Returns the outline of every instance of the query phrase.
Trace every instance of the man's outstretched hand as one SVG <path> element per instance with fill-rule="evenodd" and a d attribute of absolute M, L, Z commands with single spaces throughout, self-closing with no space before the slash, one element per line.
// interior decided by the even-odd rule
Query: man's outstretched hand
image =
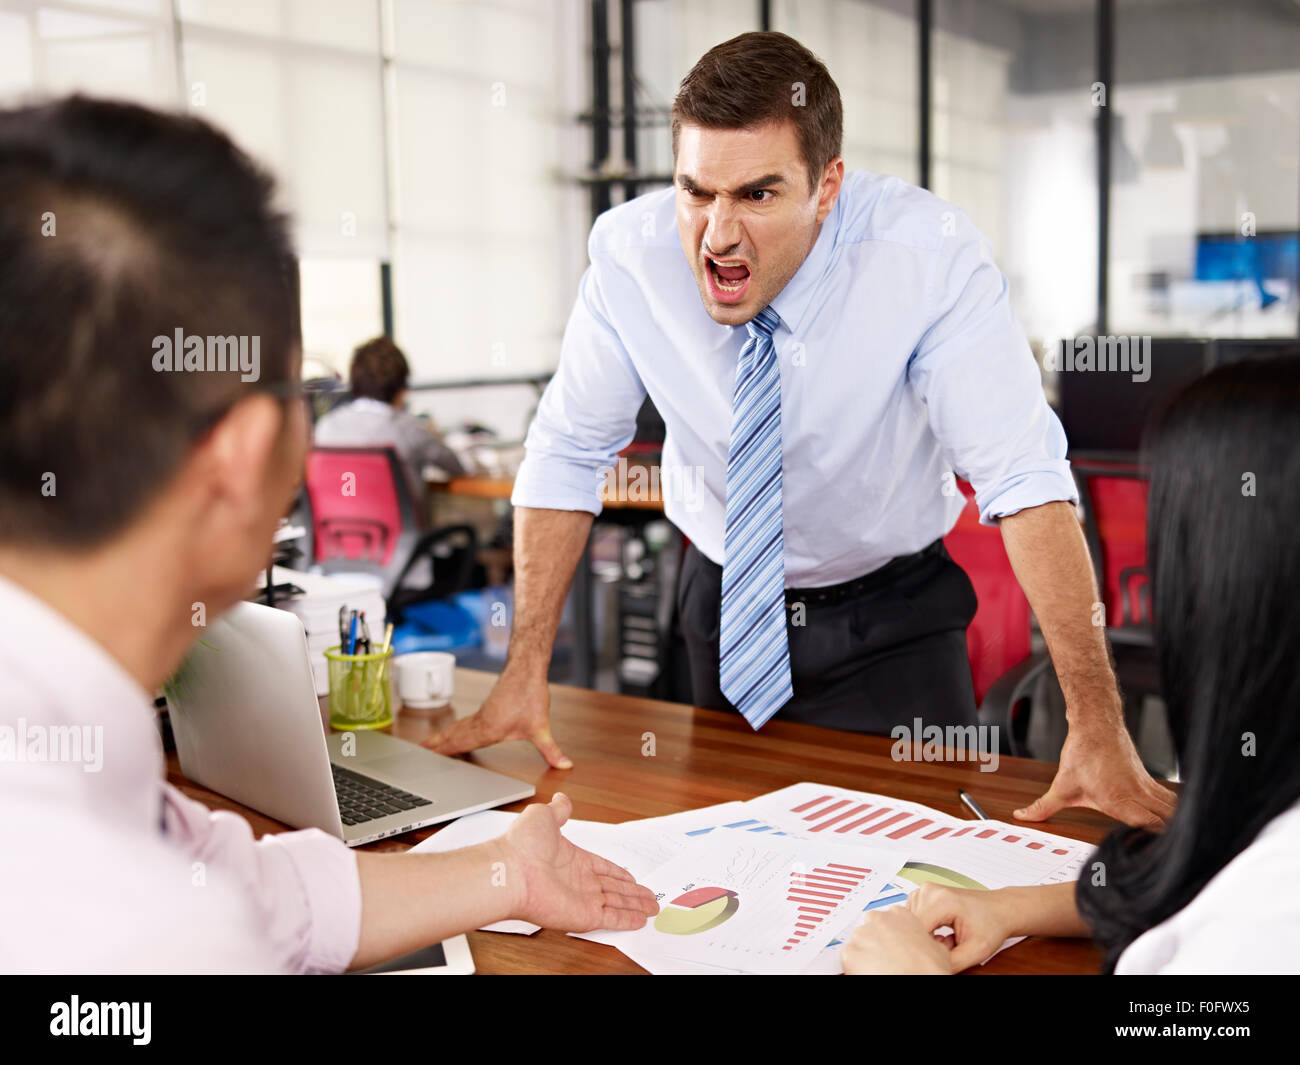
<path fill-rule="evenodd" d="M 1047 792 L 1025 808 L 1015 811 L 1015 818 L 1030 821 L 1045 820 L 1066 807 L 1079 806 L 1091 808 L 1130 825 L 1159 829 L 1172 815 L 1175 808 L 1175 795 L 1151 777 L 1143 766 L 1127 730 L 1096 726 L 1083 733 L 1077 725 L 1070 729 L 1062 749 L 1057 772 Z"/>
<path fill-rule="evenodd" d="M 451 756 L 462 754 L 503 741 L 521 739 L 531 741 L 552 768 L 571 769 L 573 763 L 566 757 L 551 734 L 549 718 L 549 689 L 544 676 L 539 678 L 507 671 L 500 676 L 482 706 L 475 714 L 457 721 L 423 741 L 423 745 L 441 754 Z"/>
<path fill-rule="evenodd" d="M 572 802 L 562 793 L 556 793 L 549 804 L 533 803 L 523 811 L 500 841 L 506 864 L 506 876 L 517 878 L 518 902 L 515 916 L 550 929 L 579 932 L 601 929 L 624 930 L 641 928 L 660 909 L 652 891 L 638 884 L 627 870 L 572 844 L 559 831 L 572 813 Z"/>

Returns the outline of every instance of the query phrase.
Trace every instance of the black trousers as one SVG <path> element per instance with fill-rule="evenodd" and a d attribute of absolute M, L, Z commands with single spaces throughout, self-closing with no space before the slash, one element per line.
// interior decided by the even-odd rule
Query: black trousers
<path fill-rule="evenodd" d="M 976 597 L 968 576 L 950 557 L 940 540 L 917 554 L 896 559 L 867 576 L 832 589 L 787 589 L 787 629 L 794 697 L 773 718 L 859 732 L 887 734 L 893 726 L 921 718 L 925 725 L 969 725 L 977 719 L 964 633 L 976 610 Z M 690 545 L 687 550 L 678 587 L 678 620 L 687 649 L 695 705 L 736 712 L 719 687 L 719 642 L 722 569 Z"/>

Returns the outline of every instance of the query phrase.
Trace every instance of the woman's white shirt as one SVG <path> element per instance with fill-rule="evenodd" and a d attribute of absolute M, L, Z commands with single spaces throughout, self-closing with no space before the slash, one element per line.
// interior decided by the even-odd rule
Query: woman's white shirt
<path fill-rule="evenodd" d="M 1250 845 L 1217 873 L 1185 908 L 1139 937 L 1120 955 L 1115 970 L 1117 974 L 1263 974 L 1300 973 L 1300 802 L 1269 822 Z"/>

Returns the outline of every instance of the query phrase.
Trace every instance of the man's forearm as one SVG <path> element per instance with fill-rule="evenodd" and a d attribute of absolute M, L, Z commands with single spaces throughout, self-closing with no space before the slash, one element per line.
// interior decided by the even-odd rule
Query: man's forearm
<path fill-rule="evenodd" d="M 1100 713 L 1110 726 L 1122 724 L 1118 692 L 1106 641 L 1104 624 L 1095 624 L 1099 595 L 1085 539 L 1070 503 L 1053 501 L 1000 519 L 1003 540 L 1014 571 L 1041 628 L 1066 701 L 1071 724 L 1075 724 L 1079 710 L 1084 709 L 1094 723 Z"/>
<path fill-rule="evenodd" d="M 507 739 L 528 739 L 555 769 L 570 769 L 573 764 L 563 753 L 550 730 L 548 674 L 555 634 L 576 564 L 582 555 L 593 520 L 591 513 L 517 506 L 515 512 L 515 610 L 506 663 L 486 700 L 476 714 L 454 721 L 424 743 L 441 754 L 456 755 Z"/>
<path fill-rule="evenodd" d="M 519 903 L 520 878 L 506 867 L 505 851 L 497 840 L 451 852 L 436 854 L 386 854 L 356 853 L 362 892 L 361 938 L 350 968 L 361 968 L 439 942 L 453 935 L 510 917 Z"/>
<path fill-rule="evenodd" d="M 506 667 L 510 671 L 540 672 L 544 676 L 549 665 L 555 635 L 567 593 L 590 532 L 594 516 L 587 512 L 516 507 L 514 523 L 515 588 L 514 616 Z"/>

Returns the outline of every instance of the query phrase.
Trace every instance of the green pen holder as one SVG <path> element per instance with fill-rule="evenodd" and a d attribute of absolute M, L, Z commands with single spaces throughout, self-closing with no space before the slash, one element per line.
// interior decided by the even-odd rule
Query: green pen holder
<path fill-rule="evenodd" d="M 344 654 L 340 645 L 324 651 L 329 673 L 329 719 L 331 727 L 340 730 L 385 728 L 393 724 L 389 661 L 393 655 L 393 649 L 367 654 Z"/>

